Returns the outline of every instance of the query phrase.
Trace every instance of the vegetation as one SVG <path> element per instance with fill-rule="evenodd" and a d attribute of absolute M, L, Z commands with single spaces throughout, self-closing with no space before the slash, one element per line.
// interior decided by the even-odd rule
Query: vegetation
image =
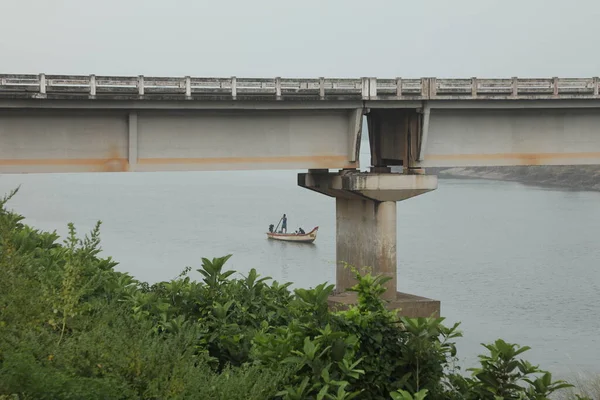
<path fill-rule="evenodd" d="M 191 280 L 189 266 L 174 280 L 149 285 L 114 269 L 116 263 L 110 258 L 100 258 L 99 224 L 81 240 L 71 224 L 68 236 L 61 245 L 55 232 L 42 232 L 23 224 L 23 217 L 6 209 L 6 203 L 17 191 L 0 200 L 0 399 L 337 399 L 429 399 L 546 399 L 553 392 L 571 386 L 561 381 L 553 381 L 550 375 L 518 357 L 529 348 L 498 340 L 485 346 L 488 352 L 480 357 L 480 365 L 465 376 L 454 365 L 456 350 L 453 340 L 461 335 L 457 325 L 445 327 L 442 318 L 403 318 L 386 308 L 380 297 L 385 279 L 355 270 L 359 303 L 346 311 L 330 312 L 326 301 L 334 286 L 322 284 L 312 289 L 289 290 L 289 286 L 259 276 L 253 268 L 246 277 L 236 279 L 224 267 L 230 256 L 201 260 L 200 281 Z"/>
<path fill-rule="evenodd" d="M 597 374 L 580 372 L 580 373 L 574 375 L 572 382 L 574 387 L 559 391 L 555 395 L 556 400 L 566 400 L 575 399 L 577 395 L 582 396 L 578 398 L 600 399 L 600 376 Z"/>

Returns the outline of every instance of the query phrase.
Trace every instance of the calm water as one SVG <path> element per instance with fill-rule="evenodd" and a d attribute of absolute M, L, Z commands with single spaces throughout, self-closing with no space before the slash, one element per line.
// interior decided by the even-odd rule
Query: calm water
<path fill-rule="evenodd" d="M 442 300 L 442 313 L 450 322 L 461 321 L 465 337 L 459 340 L 460 356 L 471 366 L 483 343 L 499 338 L 533 347 L 528 358 L 560 375 L 580 371 L 600 371 L 600 194 L 531 188 L 514 183 L 461 180 L 440 180 L 439 190 L 398 204 L 398 273 L 399 290 Z M 21 191 L 10 205 L 36 227 L 65 234 L 67 222 L 74 222 L 82 234 L 87 233 L 98 219 L 103 221 L 102 233 L 104 252 L 121 262 L 118 268 L 149 282 L 173 278 L 187 265 L 198 268 L 202 257 L 213 257 L 233 253 L 229 267 L 243 273 L 254 267 L 262 274 L 303 287 L 314 286 L 325 281 L 334 282 L 335 200 L 296 186 L 296 172 L 256 172 L 149 173 L 143 174 L 0 175 L 0 192 L 5 193 L 21 183 Z M 281 213 L 288 213 L 288 229 L 321 227 L 315 247 L 268 241 L 264 234 L 270 223 L 276 224 Z"/>

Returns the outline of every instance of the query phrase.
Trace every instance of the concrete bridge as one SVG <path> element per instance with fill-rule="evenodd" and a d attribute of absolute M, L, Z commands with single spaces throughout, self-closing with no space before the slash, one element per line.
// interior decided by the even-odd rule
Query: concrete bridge
<path fill-rule="evenodd" d="M 340 263 L 344 261 L 357 266 L 370 265 L 378 272 L 391 277 L 385 297 L 409 315 L 428 315 L 439 312 L 439 302 L 396 292 L 396 202 L 436 189 L 438 177 L 425 174 L 425 167 L 523 165 L 563 165 L 600 164 L 600 99 L 598 78 L 498 79 L 379 78 L 339 79 L 274 79 L 171 77 L 38 75 L 0 75 L 0 173 L 89 172 L 274 169 L 307 169 L 298 175 L 298 185 L 336 198 L 337 228 L 337 261 L 336 286 L 340 291 L 352 285 L 353 279 Z M 366 114 L 371 153 L 368 171 L 359 171 L 362 119 Z M 345 303 L 355 300 L 345 293 L 332 298 L 332 302 Z M 403 166 L 403 174 L 391 173 L 391 166 Z"/>

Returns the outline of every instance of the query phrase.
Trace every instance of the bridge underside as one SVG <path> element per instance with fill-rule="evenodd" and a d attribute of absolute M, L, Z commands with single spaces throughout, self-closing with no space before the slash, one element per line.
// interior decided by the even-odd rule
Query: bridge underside
<path fill-rule="evenodd" d="M 511 108 L 491 107 L 498 104 L 490 103 L 487 107 L 467 108 L 444 108 L 434 104 L 418 109 L 374 109 L 368 115 L 372 165 L 376 167 L 403 166 L 408 170 L 430 167 L 543 165 L 573 165 L 600 164 L 600 108 L 554 108 L 548 103 L 549 108 L 520 108 L 513 104 Z"/>
<path fill-rule="evenodd" d="M 586 109 L 432 109 L 431 113 L 424 158 L 414 164 L 423 167 L 543 165 L 571 165 L 600 164 L 600 108 L 588 108 Z"/>
<path fill-rule="evenodd" d="M 358 147 L 360 142 L 362 110 L 290 110 L 280 111 L 254 110 L 220 111 L 198 110 L 142 110 L 133 112 L 124 110 L 28 109 L 0 109 L 0 173 L 81 172 L 160 171 L 282 169 L 353 168 L 358 167 Z"/>
<path fill-rule="evenodd" d="M 200 104 L 196 109 L 167 109 L 164 105 L 131 102 L 79 103 L 78 107 L 64 103 L 46 100 L 42 102 L 27 101 L 10 108 L 0 106 L 0 173 L 230 170 L 295 169 L 331 169 L 358 168 L 363 113 L 367 115 L 371 156 L 363 165 L 385 168 L 396 165 L 412 168 L 468 166 L 561 165 L 600 164 L 600 104 L 590 100 L 585 107 L 576 102 L 524 101 L 454 102 L 409 102 L 385 105 L 371 102 L 314 104 L 298 103 L 282 106 L 248 102 L 237 108 L 227 109 L 224 104 L 212 109 Z"/>

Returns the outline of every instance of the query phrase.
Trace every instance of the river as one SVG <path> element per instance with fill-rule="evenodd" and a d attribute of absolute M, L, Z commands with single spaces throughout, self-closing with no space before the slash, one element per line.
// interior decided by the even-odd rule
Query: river
<path fill-rule="evenodd" d="M 436 191 L 398 203 L 398 290 L 441 300 L 443 314 L 449 324 L 460 320 L 465 337 L 458 339 L 460 362 L 473 367 L 482 342 L 490 342 L 498 338 L 533 347 L 525 356 L 561 377 L 582 371 L 600 372 L 600 193 L 567 191 L 524 186 L 518 183 L 460 179 L 440 181 Z M 214 257 L 233 253 L 228 266 L 244 274 L 254 267 L 263 275 L 282 281 L 293 281 L 295 287 L 310 287 L 326 281 L 334 282 L 335 246 L 335 207 L 333 199 L 296 186 L 296 171 L 247 171 L 117 174 L 0 175 L 0 192 L 5 193 L 20 184 L 22 189 L 9 206 L 26 216 L 26 222 L 38 228 L 66 234 L 68 222 L 74 222 L 81 235 L 88 232 L 97 220 L 102 220 L 103 251 L 121 263 L 117 268 L 149 282 L 174 278 L 186 266 L 199 269 L 202 257 Z M 288 214 L 288 229 L 320 227 L 316 245 L 310 246 L 268 241 L 264 233 L 270 223 L 276 224 L 283 213 Z"/>

